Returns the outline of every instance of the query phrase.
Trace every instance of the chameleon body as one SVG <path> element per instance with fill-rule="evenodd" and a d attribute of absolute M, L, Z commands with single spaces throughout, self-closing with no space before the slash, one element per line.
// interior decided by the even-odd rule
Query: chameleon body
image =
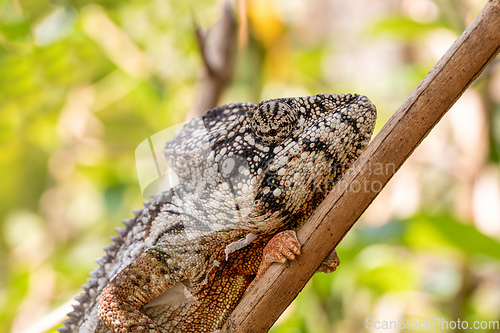
<path fill-rule="evenodd" d="M 255 105 L 250 103 L 231 104 L 212 109 L 185 125 L 164 148 L 167 161 L 179 178 L 179 185 L 155 197 L 131 219 L 124 221 L 126 228 L 120 229 L 89 279 L 82 293 L 60 332 L 213 332 L 220 329 L 251 283 L 263 273 L 272 262 L 285 262 L 301 252 L 294 230 L 302 225 L 344 172 L 367 145 L 372 135 L 376 118 L 376 108 L 367 97 L 355 94 L 326 94 L 306 97 L 268 100 Z M 334 252 L 319 270 L 332 272 L 339 262 Z"/>

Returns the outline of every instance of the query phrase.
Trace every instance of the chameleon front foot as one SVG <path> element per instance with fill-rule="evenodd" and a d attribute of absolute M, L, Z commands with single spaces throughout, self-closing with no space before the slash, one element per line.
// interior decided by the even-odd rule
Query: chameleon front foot
<path fill-rule="evenodd" d="M 295 231 L 291 230 L 286 230 L 275 235 L 266 245 L 263 250 L 263 258 L 256 275 L 254 279 L 247 289 L 245 295 L 251 289 L 262 276 L 272 263 L 284 263 L 288 260 L 295 260 L 296 255 L 300 255 L 300 244 L 297 238 Z"/>

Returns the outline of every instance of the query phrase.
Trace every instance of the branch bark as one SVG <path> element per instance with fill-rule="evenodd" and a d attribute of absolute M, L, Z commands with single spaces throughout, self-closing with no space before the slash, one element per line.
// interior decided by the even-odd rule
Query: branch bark
<path fill-rule="evenodd" d="M 302 255 L 285 265 L 272 265 L 265 275 L 239 304 L 225 324 L 221 332 L 266 332 L 296 296 L 312 276 L 321 263 L 343 238 L 377 195 L 409 156 L 448 110 L 500 51 L 500 0 L 490 0 L 481 12 L 416 88 L 374 139 L 367 149 L 347 172 L 305 225 L 297 233 L 302 246 Z M 370 173 L 374 166 L 384 166 L 395 172 Z"/>

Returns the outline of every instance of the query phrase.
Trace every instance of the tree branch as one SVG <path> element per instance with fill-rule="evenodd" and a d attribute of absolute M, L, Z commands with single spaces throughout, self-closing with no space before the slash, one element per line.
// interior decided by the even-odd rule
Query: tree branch
<path fill-rule="evenodd" d="M 410 95 L 400 108 L 385 125 L 366 150 L 347 172 L 305 225 L 298 232 L 298 238 L 302 245 L 302 255 L 285 265 L 272 265 L 265 275 L 239 304 L 223 327 L 222 332 L 266 332 L 301 290 L 326 257 L 342 239 L 393 175 L 448 110 L 500 51 L 500 0 L 490 0 L 482 11 Z M 369 172 L 374 167 L 388 167 L 394 172 L 376 173 Z"/>

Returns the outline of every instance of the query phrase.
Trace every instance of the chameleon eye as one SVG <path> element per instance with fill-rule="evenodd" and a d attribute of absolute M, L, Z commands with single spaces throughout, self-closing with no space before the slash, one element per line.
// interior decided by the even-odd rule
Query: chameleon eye
<path fill-rule="evenodd" d="M 253 110 L 253 115 L 251 121 L 251 126 L 254 133 L 264 141 L 270 144 L 274 144 L 283 140 L 289 136 L 295 127 L 297 120 L 297 115 L 295 111 L 290 108 L 287 104 L 273 101 L 259 103 Z"/>

